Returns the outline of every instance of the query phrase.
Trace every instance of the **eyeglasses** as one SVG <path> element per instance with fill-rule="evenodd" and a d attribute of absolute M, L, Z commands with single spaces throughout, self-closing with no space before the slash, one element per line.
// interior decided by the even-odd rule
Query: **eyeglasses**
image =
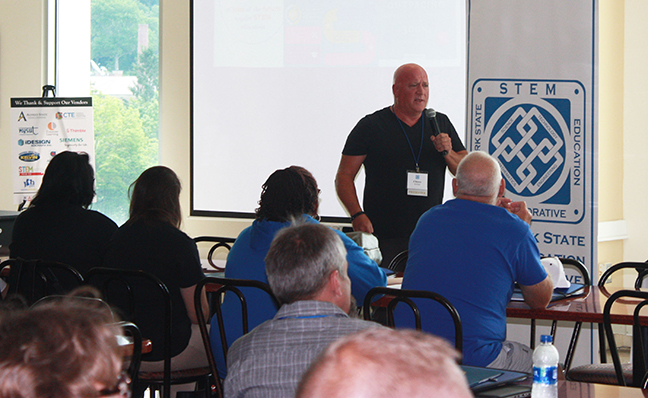
<path fill-rule="evenodd" d="M 117 384 L 110 388 L 103 389 L 98 392 L 97 397 L 105 397 L 109 396 L 118 395 L 127 398 L 131 398 L 131 393 L 130 386 L 131 380 L 126 372 L 122 372 L 118 378 Z"/>

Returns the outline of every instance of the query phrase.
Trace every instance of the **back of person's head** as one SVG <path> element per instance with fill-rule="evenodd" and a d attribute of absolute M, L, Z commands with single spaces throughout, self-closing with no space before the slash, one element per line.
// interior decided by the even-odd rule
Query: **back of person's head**
<path fill-rule="evenodd" d="M 167 222 L 179 228 L 182 220 L 181 209 L 179 198 L 181 190 L 181 184 L 175 172 L 167 167 L 163 166 L 154 166 L 144 171 L 130 187 L 130 217 L 127 223 L 131 223 L 138 220 L 154 220 Z"/>
<path fill-rule="evenodd" d="M 385 328 L 370 328 L 355 334 L 343 337 L 330 345 L 311 366 L 301 379 L 296 398 L 341 398 L 345 397 L 364 398 L 417 398 L 421 397 L 454 398 L 466 398 L 472 396 L 465 377 L 456 362 L 458 354 L 448 343 L 437 337 L 421 332 L 409 329 L 396 330 Z"/>
<path fill-rule="evenodd" d="M 101 396 L 106 391 L 112 391 L 117 384 L 122 365 L 122 356 L 116 337 L 120 332 L 119 327 L 110 324 L 113 316 L 106 307 L 86 304 L 84 300 L 71 298 L 67 300 L 49 301 L 38 305 L 29 310 L 13 310 L 0 312 L 0 398 L 84 398 Z"/>
<path fill-rule="evenodd" d="M 502 179 L 500 165 L 493 157 L 486 153 L 481 151 L 475 151 L 470 153 L 462 159 L 458 166 L 456 176 L 457 190 L 455 196 L 464 195 L 483 197 L 496 197 L 498 193 Z"/>
<path fill-rule="evenodd" d="M 262 192 L 259 206 L 256 210 L 256 218 L 262 220 L 284 222 L 295 219 L 304 214 L 315 216 L 317 215 L 319 203 L 319 191 L 316 181 L 310 172 L 303 168 L 298 166 L 291 166 L 287 168 L 278 170 L 271 174 L 262 187 Z"/>
<path fill-rule="evenodd" d="M 270 286 L 275 296 L 281 304 L 310 299 L 319 293 L 325 286 L 330 275 L 336 270 L 346 276 L 346 250 L 340 237 L 331 229 L 323 225 L 311 223 L 300 224 L 281 229 L 273 240 L 265 258 L 266 272 Z"/>
<path fill-rule="evenodd" d="M 94 187 L 94 172 L 89 162 L 89 158 L 88 154 L 65 151 L 58 154 L 52 158 L 45 171 L 40 188 L 32 200 L 30 206 L 49 205 L 77 205 L 86 208 L 91 204 L 95 194 Z"/>

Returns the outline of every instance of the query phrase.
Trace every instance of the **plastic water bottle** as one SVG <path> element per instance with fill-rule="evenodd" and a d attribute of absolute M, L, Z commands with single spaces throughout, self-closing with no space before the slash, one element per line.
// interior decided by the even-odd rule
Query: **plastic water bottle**
<path fill-rule="evenodd" d="M 535 348 L 533 355 L 533 380 L 531 398 L 557 398 L 557 384 L 559 353 L 553 344 L 551 335 L 541 335 L 541 344 Z"/>

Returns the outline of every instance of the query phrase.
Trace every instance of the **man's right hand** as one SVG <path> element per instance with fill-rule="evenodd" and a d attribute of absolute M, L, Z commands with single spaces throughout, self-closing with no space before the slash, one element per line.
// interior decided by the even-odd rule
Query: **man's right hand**
<path fill-rule="evenodd" d="M 355 218 L 352 222 L 352 224 L 354 231 L 366 232 L 367 233 L 373 234 L 373 228 L 372 224 L 370 220 L 366 214 L 361 214 L 361 215 Z"/>

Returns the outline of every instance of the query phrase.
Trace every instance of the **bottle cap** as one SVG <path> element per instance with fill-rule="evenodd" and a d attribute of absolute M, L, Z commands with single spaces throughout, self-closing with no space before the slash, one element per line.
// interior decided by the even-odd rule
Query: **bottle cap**
<path fill-rule="evenodd" d="M 552 343 L 553 339 L 551 335 L 541 335 L 541 340 L 540 338 L 541 343 Z"/>

